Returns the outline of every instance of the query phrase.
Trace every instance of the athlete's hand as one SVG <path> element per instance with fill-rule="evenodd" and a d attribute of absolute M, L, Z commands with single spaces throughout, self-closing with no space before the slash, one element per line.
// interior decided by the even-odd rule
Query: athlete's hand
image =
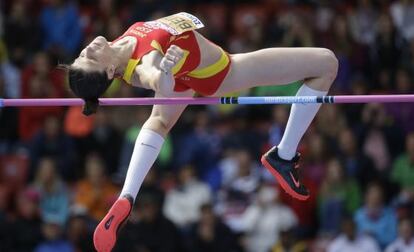
<path fill-rule="evenodd" d="M 161 70 L 168 74 L 169 73 L 171 73 L 172 68 L 183 58 L 184 54 L 183 50 L 179 47 L 175 45 L 171 45 L 167 50 L 165 54 L 160 63 L 160 66 Z"/>

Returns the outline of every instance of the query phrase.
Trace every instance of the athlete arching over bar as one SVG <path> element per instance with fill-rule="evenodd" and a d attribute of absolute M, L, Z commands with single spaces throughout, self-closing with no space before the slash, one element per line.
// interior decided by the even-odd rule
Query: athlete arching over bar
<path fill-rule="evenodd" d="M 288 83 L 303 79 L 305 83 L 298 91 L 297 96 L 325 96 L 337 74 L 338 62 L 335 56 L 330 50 L 322 48 L 270 48 L 248 53 L 229 54 L 198 33 L 196 29 L 204 27 L 199 19 L 187 13 L 179 13 L 174 15 L 147 22 L 137 22 L 115 41 L 111 42 L 100 36 L 96 38 L 82 51 L 77 59 L 68 67 L 69 83 L 73 92 L 86 101 L 84 113 L 88 115 L 95 112 L 98 106 L 98 99 L 106 90 L 114 78 L 121 78 L 131 85 L 154 90 L 156 97 L 192 96 L 196 93 L 206 96 L 221 96 L 227 93 L 248 89 L 253 87 Z M 98 251 L 110 251 L 115 244 L 118 228 L 128 217 L 133 203 L 145 176 L 157 157 L 166 135 L 176 122 L 187 105 L 154 105 L 151 115 L 145 123 L 137 138 L 124 185 L 119 198 L 95 230 L 94 243 Z M 286 192 L 297 199 L 306 200 L 309 196 L 309 192 L 299 180 L 297 173 L 297 163 L 299 156 L 296 150 L 299 142 L 320 107 L 320 104 L 293 104 L 282 141 L 263 155 L 262 162 Z"/>

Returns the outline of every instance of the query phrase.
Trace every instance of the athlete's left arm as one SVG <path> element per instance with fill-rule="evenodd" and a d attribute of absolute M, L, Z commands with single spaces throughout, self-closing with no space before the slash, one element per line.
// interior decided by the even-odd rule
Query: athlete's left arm
<path fill-rule="evenodd" d="M 164 56 L 159 52 L 155 50 L 142 57 L 141 62 L 136 68 L 135 71 L 136 72 L 135 77 L 137 78 L 134 82 L 140 84 L 136 85 L 146 88 L 151 89 L 158 93 L 162 94 L 165 96 L 183 96 L 182 92 L 174 92 L 173 88 L 174 88 L 175 81 L 172 73 L 171 72 L 172 69 L 183 56 L 183 52 L 182 49 L 174 45 L 172 45 L 166 52 Z"/>

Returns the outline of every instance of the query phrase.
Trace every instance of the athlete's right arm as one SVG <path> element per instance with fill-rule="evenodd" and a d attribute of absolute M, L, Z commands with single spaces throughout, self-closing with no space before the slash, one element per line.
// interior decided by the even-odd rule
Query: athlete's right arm
<path fill-rule="evenodd" d="M 171 45 L 163 56 L 160 52 L 155 50 L 142 57 L 141 62 L 135 69 L 135 74 L 133 80 L 133 85 L 136 86 L 154 90 L 154 91 L 162 94 L 167 97 L 180 95 L 174 93 L 174 86 L 175 82 L 174 77 L 171 71 L 174 66 L 180 61 L 183 56 L 183 50 L 177 46 Z"/>

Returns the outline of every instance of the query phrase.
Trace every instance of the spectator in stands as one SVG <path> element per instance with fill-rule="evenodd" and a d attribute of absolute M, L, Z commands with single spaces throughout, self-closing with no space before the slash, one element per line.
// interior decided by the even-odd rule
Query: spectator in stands
<path fill-rule="evenodd" d="M 389 10 L 393 20 L 394 24 L 397 28 L 398 30 L 407 41 L 411 41 L 414 37 L 414 3 L 410 0 L 399 0 L 392 3 Z"/>
<path fill-rule="evenodd" d="M 246 52 L 256 50 L 262 47 L 261 45 L 262 41 L 264 22 L 261 9 L 257 6 L 252 5 L 248 8 L 241 6 L 238 8 L 236 7 L 233 12 L 230 23 L 232 26 L 233 33 L 231 37 L 228 38 L 228 50 L 233 53 L 234 52 Z"/>
<path fill-rule="evenodd" d="M 97 113 L 94 119 L 94 125 L 93 129 L 91 133 L 82 143 L 81 150 L 80 154 L 85 153 L 92 151 L 97 152 L 101 156 L 104 161 L 106 165 L 106 174 L 111 175 L 115 172 L 118 166 L 119 158 L 122 142 L 121 136 L 111 121 L 111 116 L 110 109 L 106 109 L 104 108 Z M 82 155 L 80 159 L 83 159 Z"/>
<path fill-rule="evenodd" d="M 106 32 L 108 40 L 112 41 L 121 35 L 122 35 L 123 31 L 123 26 L 121 21 L 119 17 L 115 16 L 113 16 L 109 18 L 107 22 L 107 30 Z"/>
<path fill-rule="evenodd" d="M 399 66 L 403 66 L 402 67 L 407 69 L 411 75 L 414 73 L 414 64 L 412 64 L 412 61 L 414 53 L 414 40 L 409 40 L 411 41 L 407 41 L 402 47 L 400 44 L 399 48 L 400 47 L 402 52 L 400 57 L 400 61 L 398 62 Z"/>
<path fill-rule="evenodd" d="M 399 191 L 395 190 L 395 193 L 399 193 L 396 203 L 398 210 L 399 216 L 412 216 L 414 204 L 414 184 L 412 180 L 410 180 L 414 178 L 413 168 L 414 170 L 414 132 L 410 132 L 406 137 L 405 152 L 400 154 L 394 161 L 391 173 L 390 180 L 395 183 Z"/>
<path fill-rule="evenodd" d="M 2 97 L 7 98 L 21 98 L 21 70 L 12 63 L 9 58 L 8 51 L 5 44 L 4 44 L 2 39 L 0 39 L 0 74 L 4 80 L 4 88 Z"/>
<path fill-rule="evenodd" d="M 365 154 L 373 160 L 376 168 L 378 169 L 378 172 L 384 174 L 387 169 L 389 168 L 391 157 L 390 151 L 387 143 L 388 139 L 388 133 L 386 129 L 387 125 L 386 124 L 387 115 L 384 108 L 381 104 L 366 104 L 363 109 L 362 117 L 362 121 L 366 127 L 363 129 L 365 130 L 362 134 L 364 138 L 362 145 L 362 150 L 364 154 Z"/>
<path fill-rule="evenodd" d="M 366 234 L 361 234 L 357 232 L 354 221 L 350 218 L 345 218 L 342 222 L 342 233 L 336 238 L 332 242 L 327 248 L 327 252 L 350 252 L 354 251 L 363 252 L 379 252 L 381 251 L 376 241 L 371 237 Z"/>
<path fill-rule="evenodd" d="M 162 252 L 166 251 L 171 252 L 179 252 L 183 251 L 183 244 L 178 230 L 175 225 L 162 214 L 162 207 L 159 199 L 156 194 L 146 193 L 148 194 L 140 194 L 137 199 L 137 205 L 132 212 L 129 221 L 121 232 L 120 238 L 117 245 L 114 250 L 115 252 L 132 251 L 141 251 Z"/>
<path fill-rule="evenodd" d="M 319 185 L 322 181 L 324 174 L 326 170 L 327 163 L 327 159 L 330 154 L 330 148 L 329 150 L 327 139 L 325 135 L 313 131 L 307 136 L 306 141 L 307 146 L 306 150 L 309 152 L 303 157 L 304 164 L 305 170 L 304 168 L 303 176 L 310 180 Z"/>
<path fill-rule="evenodd" d="M 159 201 L 161 206 L 164 206 L 165 196 L 165 191 L 169 191 L 173 189 L 171 188 L 167 188 L 162 186 L 162 180 L 160 176 L 160 172 L 156 169 L 158 167 L 154 167 L 154 168 L 150 170 L 146 176 L 140 189 L 140 193 L 141 192 L 145 194 L 150 194 L 157 198 Z M 171 186 L 171 187 L 175 187 L 176 186 L 175 181 L 174 181 Z"/>
<path fill-rule="evenodd" d="M 349 128 L 345 128 L 339 133 L 338 146 L 339 150 L 338 156 L 340 160 L 344 167 L 344 171 L 345 175 L 351 178 L 355 178 L 360 186 L 364 189 L 366 185 L 373 180 L 377 179 L 379 175 L 371 159 L 359 150 L 357 140 L 354 132 Z"/>
<path fill-rule="evenodd" d="M 391 180 L 397 184 L 401 188 L 400 194 L 406 198 L 411 199 L 409 200 L 414 200 L 414 132 L 412 132 L 406 136 L 406 151 L 399 156 L 393 163 L 393 168 L 391 174 Z"/>
<path fill-rule="evenodd" d="M 328 163 L 326 174 L 319 191 L 318 195 L 320 228 L 320 232 L 335 235 L 340 231 L 340 223 L 342 218 L 345 214 L 349 215 L 354 213 L 355 210 L 359 207 L 361 199 L 360 190 L 358 185 L 354 179 L 345 175 L 342 164 L 336 159 L 331 159 Z"/>
<path fill-rule="evenodd" d="M 292 210 L 281 202 L 280 202 L 278 197 L 279 191 L 273 186 L 263 185 L 260 189 L 258 193 L 256 202 L 249 206 L 242 216 L 242 220 L 247 238 L 247 251 L 252 252 L 266 252 L 278 241 L 280 232 L 283 230 L 287 230 L 292 228 L 297 225 L 298 221 L 297 218 Z"/>
<path fill-rule="evenodd" d="M 252 159 L 259 160 L 260 155 L 263 151 L 264 145 L 267 144 L 267 140 L 268 136 L 266 131 L 262 132 L 258 131 L 256 127 L 252 127 L 253 123 L 250 117 L 254 115 L 249 114 L 248 108 L 241 106 L 234 108 L 231 113 L 226 120 L 228 120 L 229 125 L 229 130 L 226 134 L 222 135 L 221 146 L 222 144 L 222 152 L 225 153 L 228 151 L 236 150 L 240 150 L 242 149 L 248 151 Z"/>
<path fill-rule="evenodd" d="M 216 165 L 220 152 L 220 140 L 215 132 L 212 131 L 210 123 L 212 119 L 208 112 L 208 111 L 203 110 L 195 112 L 192 124 L 189 130 L 182 134 L 175 143 L 180 147 L 175 150 L 175 159 L 179 167 L 190 162 L 195 165 L 201 178 L 210 169 Z"/>
<path fill-rule="evenodd" d="M 62 57 L 69 56 L 73 56 L 79 48 L 82 37 L 82 32 L 80 24 L 80 20 L 77 7 L 73 1 L 69 0 L 51 0 L 48 5 L 43 8 L 40 17 L 40 22 L 43 34 L 43 48 L 51 51 Z"/>
<path fill-rule="evenodd" d="M 135 1 L 132 7 L 133 9 L 133 20 L 151 20 L 147 18 L 151 18 L 155 16 L 159 17 L 166 13 L 170 13 L 171 11 L 171 3 L 165 1 L 159 0 L 150 0 L 152 1 L 147 1 L 145 5 L 143 5 Z"/>
<path fill-rule="evenodd" d="M 75 188 L 75 208 L 80 211 L 84 211 L 96 221 L 100 220 L 104 216 L 118 196 L 118 188 L 114 186 L 108 178 L 105 172 L 106 172 L 105 165 L 102 158 L 96 154 L 89 154 L 86 160 L 85 167 L 85 178 L 78 182 Z"/>
<path fill-rule="evenodd" d="M 26 189 L 19 193 L 16 200 L 16 213 L 15 220 L 11 224 L 9 229 L 5 240 L 9 242 L 10 246 L 8 251 L 21 252 L 33 251 L 33 250 L 39 243 L 42 240 L 40 212 L 39 205 L 39 195 L 35 190 L 31 189 Z"/>
<path fill-rule="evenodd" d="M 35 135 L 30 144 L 30 153 L 32 168 L 31 172 L 34 173 L 34 169 L 38 164 L 39 160 L 44 156 L 51 156 L 56 159 L 57 170 L 57 174 L 68 180 L 73 179 L 75 174 L 74 159 L 76 158 L 75 147 L 72 139 L 63 132 L 60 119 L 56 116 L 50 115 L 45 120 L 43 128 Z"/>
<path fill-rule="evenodd" d="M 385 252 L 409 252 L 414 251 L 414 242 L 413 229 L 413 225 L 412 221 L 408 218 L 404 218 L 399 221 L 399 235 L 397 239 L 393 242 L 386 248 Z"/>
<path fill-rule="evenodd" d="M 343 128 L 351 128 L 356 136 L 358 141 L 358 145 L 360 149 L 360 138 L 359 140 L 360 135 L 359 131 L 361 127 L 361 123 L 362 113 L 365 104 L 349 104 L 346 106 L 342 106 L 340 114 L 342 114 L 342 117 L 346 119 L 346 124 Z M 365 76 L 361 74 L 354 74 L 351 79 L 350 87 L 351 87 L 349 95 L 365 95 L 369 94 L 369 79 Z M 381 73 L 378 73 L 380 79 L 386 79 L 382 82 L 387 82 L 391 78 L 388 72 L 386 72 L 384 77 L 380 77 Z"/>
<path fill-rule="evenodd" d="M 374 63 L 374 67 L 375 71 L 378 71 L 386 69 L 394 74 L 398 65 L 399 58 L 401 54 L 401 48 L 400 44 L 405 43 L 396 29 L 392 22 L 392 20 L 388 13 L 382 13 L 376 22 L 377 24 L 378 33 L 375 39 L 375 42 L 371 48 L 372 52 L 372 62 Z M 391 90 L 394 85 L 390 86 L 380 86 L 376 85 L 372 88 L 385 92 Z"/>
<path fill-rule="evenodd" d="M 165 216 L 171 220 L 174 224 L 183 229 L 187 229 L 200 218 L 200 214 L 199 210 L 202 205 L 210 202 L 212 198 L 211 191 L 207 184 L 204 183 L 197 179 L 194 167 L 189 165 L 180 168 L 178 176 L 178 180 L 179 182 L 177 187 L 166 194 L 164 209 Z"/>
<path fill-rule="evenodd" d="M 353 55 L 358 52 L 359 48 L 353 39 L 350 30 L 349 24 L 347 20 L 347 16 L 340 13 L 333 13 L 333 20 L 329 31 L 326 35 L 328 36 L 327 41 L 321 41 L 322 44 L 326 43 L 327 47 L 332 49 L 336 54 L 339 61 L 339 65 L 341 66 L 338 70 L 338 74 L 333 89 L 338 90 L 343 92 L 351 89 L 350 85 L 352 74 L 353 60 Z"/>
<path fill-rule="evenodd" d="M 359 0 L 349 16 L 350 25 L 352 34 L 354 39 L 359 43 L 363 44 L 370 45 L 374 42 L 376 35 L 377 31 L 375 28 L 375 23 L 378 17 L 378 13 L 376 9 L 372 0 Z"/>
<path fill-rule="evenodd" d="M 47 107 L 40 108 L 26 107 L 22 107 L 19 112 L 19 135 L 21 140 L 25 142 L 29 141 L 41 130 L 43 125 L 48 117 L 53 116 L 60 116 L 63 111 L 61 108 Z M 49 83 L 47 79 L 39 76 L 34 76 L 30 81 L 30 96 L 24 98 L 52 98 L 52 96 L 48 95 L 47 87 Z"/>
<path fill-rule="evenodd" d="M 30 11 L 30 7 L 29 1 L 19 0 L 15 1 L 11 1 L 11 5 L 9 13 L 5 21 L 5 41 L 7 45 L 11 62 L 17 66 L 22 67 L 32 55 L 40 47 L 41 37 L 40 28 L 38 23 L 36 20 L 34 12 Z M 30 34 L 30 39 L 27 38 Z"/>
<path fill-rule="evenodd" d="M 309 249 L 305 241 L 298 240 L 296 235 L 295 234 L 293 229 L 288 229 L 290 230 L 281 230 L 280 234 L 279 239 L 271 249 L 269 252 L 283 252 L 287 251 L 296 252 L 303 252 L 310 251 L 307 249 Z"/>
<path fill-rule="evenodd" d="M 10 195 L 9 190 L 6 185 L 0 183 L 0 237 L 4 238 L 0 244 L 0 251 L 9 251 L 13 248 L 11 248 L 10 239 L 9 234 L 10 236 L 11 222 L 8 211 L 10 207 Z"/>
<path fill-rule="evenodd" d="M 64 73 L 55 67 L 52 61 L 50 54 L 45 52 L 37 52 L 34 56 L 31 62 L 30 62 L 23 68 L 22 75 L 22 87 L 21 94 L 23 98 L 57 98 L 66 96 L 67 92 L 65 86 L 65 78 Z M 47 83 L 41 83 L 41 87 L 32 87 L 31 80 L 34 78 L 39 78 L 45 81 Z"/>
<path fill-rule="evenodd" d="M 244 226 L 242 222 L 242 218 L 243 214 L 248 207 L 255 199 L 256 192 L 260 185 L 260 178 L 261 176 L 259 168 L 253 161 L 249 152 L 245 149 L 235 151 L 228 157 L 227 162 L 223 162 L 221 167 L 223 185 L 221 189 L 218 193 L 218 201 L 216 205 L 219 215 L 222 216 L 224 222 L 235 232 L 244 232 Z"/>
<path fill-rule="evenodd" d="M 228 151 L 228 157 L 224 158 L 220 163 L 220 168 L 222 180 L 222 186 L 224 189 L 228 188 L 242 191 L 246 193 L 251 193 L 255 191 L 258 187 L 261 174 L 258 165 L 252 159 L 250 152 L 246 149 L 236 149 Z"/>
<path fill-rule="evenodd" d="M 269 131 L 269 144 L 272 146 L 277 144 L 281 141 L 285 127 L 286 124 L 288 119 L 288 107 L 284 106 L 274 106 L 272 110 L 272 124 Z"/>
<path fill-rule="evenodd" d="M 385 175 L 391 165 L 391 159 L 395 158 L 400 153 L 403 151 L 404 141 L 404 134 L 401 126 L 395 123 L 393 124 L 389 122 L 393 119 L 389 113 L 388 114 L 384 104 L 376 103 L 372 103 L 368 104 L 365 104 L 362 110 L 362 115 L 361 120 L 363 125 L 359 124 L 360 131 L 362 151 L 374 161 L 375 167 L 380 171 L 381 175 Z"/>
<path fill-rule="evenodd" d="M 321 109 L 322 113 L 317 115 L 317 119 L 316 126 L 319 133 L 327 140 L 332 140 L 337 138 L 341 130 L 346 127 L 347 121 L 342 111 L 342 108 L 338 106 L 322 106 Z M 331 151 L 330 146 L 325 146 L 327 147 L 325 151 L 328 151 L 326 154 L 333 154 L 329 152 Z M 329 142 L 326 143 L 329 144 Z"/>
<path fill-rule="evenodd" d="M 79 214 L 74 214 L 68 219 L 67 230 L 67 237 L 70 242 L 74 247 L 75 251 L 84 252 L 95 252 L 93 244 L 92 230 L 91 230 L 89 217 L 85 215 Z"/>
<path fill-rule="evenodd" d="M 6 152 L 13 144 L 17 142 L 18 136 L 18 112 L 17 108 L 1 108 L 0 111 L 0 153 L 2 154 Z M 5 80 L 3 75 L 0 71 L 0 97 L 8 97 L 5 90 Z"/>
<path fill-rule="evenodd" d="M 312 32 L 309 25 L 301 16 L 293 14 L 288 23 L 288 26 L 282 40 L 282 45 L 289 47 L 312 47 L 314 44 L 314 40 Z"/>
<path fill-rule="evenodd" d="M 46 239 L 38 245 L 33 252 L 51 252 L 55 251 L 64 252 L 75 252 L 74 248 L 69 242 L 69 241 L 63 238 L 63 225 L 59 222 L 57 223 L 52 220 L 45 219 L 42 228 L 43 237 Z"/>
<path fill-rule="evenodd" d="M 66 134 L 73 138 L 75 142 L 79 142 L 79 145 L 82 145 L 82 141 L 89 135 L 90 135 L 93 129 L 94 125 L 94 117 L 85 117 L 81 115 L 82 107 L 78 106 L 73 107 L 69 107 L 65 114 L 64 125 L 64 130 Z"/>
<path fill-rule="evenodd" d="M 63 97 L 64 93 L 64 79 L 62 73 L 52 69 L 52 67 L 49 56 L 45 53 L 39 53 L 35 55 L 31 64 L 26 66 L 22 73 L 22 98 L 54 98 Z M 64 111 L 63 107 L 25 107 L 20 108 L 19 119 L 19 135 L 22 141 L 29 141 L 39 130 L 42 126 L 46 118 L 52 115 L 61 116 Z"/>
<path fill-rule="evenodd" d="M 394 120 L 394 124 L 399 126 L 398 127 L 402 129 L 404 134 L 408 134 L 409 132 L 414 131 L 414 120 L 412 116 L 410 116 L 414 113 L 414 109 L 412 104 L 406 103 L 408 104 L 403 103 L 401 104 L 387 104 L 386 107 L 387 111 Z M 409 94 L 413 93 L 414 88 L 412 74 L 406 68 L 400 68 L 396 70 L 395 78 L 395 82 L 393 84 L 393 88 L 391 92 L 401 94 Z"/>
<path fill-rule="evenodd" d="M 381 248 L 385 248 L 388 244 L 396 238 L 397 232 L 397 223 L 396 214 L 393 208 L 386 205 L 384 201 L 384 193 L 381 184 L 375 183 L 371 183 L 367 188 L 365 195 L 365 201 L 363 206 L 359 209 L 357 211 L 354 216 L 357 227 L 358 233 L 367 233 L 372 235 L 376 239 L 379 244 Z"/>
<path fill-rule="evenodd" d="M 213 206 L 209 204 L 205 204 L 200 207 L 200 218 L 198 222 L 192 227 L 189 239 L 189 251 L 208 252 L 212 251 L 217 252 L 232 252 L 241 251 L 241 249 L 237 243 L 237 238 L 235 234 L 216 216 L 213 210 Z"/>
<path fill-rule="evenodd" d="M 55 161 L 50 157 L 43 157 L 39 162 L 36 172 L 35 180 L 32 186 L 38 193 L 40 198 L 40 208 L 42 219 L 49 220 L 54 223 L 58 225 L 62 225 L 66 224 L 69 212 L 69 193 L 65 185 L 59 177 Z"/>

